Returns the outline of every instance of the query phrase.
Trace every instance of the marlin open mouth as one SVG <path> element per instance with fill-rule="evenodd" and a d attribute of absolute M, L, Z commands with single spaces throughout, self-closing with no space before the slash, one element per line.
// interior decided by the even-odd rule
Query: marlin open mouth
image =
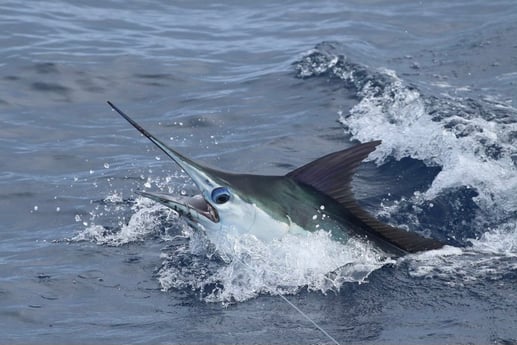
<path fill-rule="evenodd" d="M 158 202 L 172 209 L 182 216 L 193 222 L 199 222 L 201 216 L 204 217 L 214 223 L 218 223 L 220 220 L 217 210 L 208 202 L 204 198 L 201 194 L 188 197 L 173 197 L 167 194 L 150 192 L 140 192 L 141 195 Z"/>

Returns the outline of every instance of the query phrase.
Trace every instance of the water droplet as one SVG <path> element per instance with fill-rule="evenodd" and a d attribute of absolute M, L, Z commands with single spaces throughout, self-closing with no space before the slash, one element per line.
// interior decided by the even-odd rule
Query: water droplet
<path fill-rule="evenodd" d="M 56 212 L 60 212 L 60 207 L 56 207 Z"/>
<path fill-rule="evenodd" d="M 324 210 L 325 208 L 324 204 L 323 206 L 322 204 L 320 207 L 320 210 Z"/>
<path fill-rule="evenodd" d="M 315 220 L 317 219 L 317 215 L 313 215 L 312 219 Z"/>
<path fill-rule="evenodd" d="M 110 167 L 109 163 L 105 162 L 107 163 L 104 163 L 104 168 L 109 169 L 107 168 L 111 168 Z"/>
<path fill-rule="evenodd" d="M 162 160 L 161 159 L 160 157 L 156 156 L 155 155 L 155 159 L 158 161 Z"/>
<path fill-rule="evenodd" d="M 89 172 L 91 174 L 89 175 L 94 174 L 94 170 L 90 170 Z"/>
<path fill-rule="evenodd" d="M 76 222 L 80 222 L 81 221 L 81 217 L 79 215 L 75 215 L 75 220 Z"/>
<path fill-rule="evenodd" d="M 35 210 L 33 211 L 38 211 L 38 207 L 36 204 L 33 209 Z"/>

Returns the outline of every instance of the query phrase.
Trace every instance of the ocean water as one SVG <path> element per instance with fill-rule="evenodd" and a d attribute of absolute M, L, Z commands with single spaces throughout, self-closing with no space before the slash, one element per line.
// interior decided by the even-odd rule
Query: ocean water
<path fill-rule="evenodd" d="M 120 1 L 4 1 L 0 3 L 0 248 L 0 343 L 69 343 L 312 344 L 332 341 L 279 296 L 285 297 L 340 343 L 385 344 L 517 344 L 517 43 L 517 8 L 514 1 L 402 1 L 244 2 L 208 3 L 199 1 L 127 3 Z M 266 244 L 246 235 L 234 239 L 231 253 L 218 253 L 204 235 L 189 228 L 177 214 L 137 195 L 139 189 L 187 194 L 194 188 L 185 173 L 106 106 L 109 99 L 158 137 L 190 157 L 223 170 L 261 174 L 283 174 L 328 153 L 370 140 L 384 141 L 359 170 L 352 184 L 363 206 L 381 220 L 447 242 L 446 248 L 399 258 L 389 258 L 373 246 L 359 241 L 335 242 L 323 231 Z"/>

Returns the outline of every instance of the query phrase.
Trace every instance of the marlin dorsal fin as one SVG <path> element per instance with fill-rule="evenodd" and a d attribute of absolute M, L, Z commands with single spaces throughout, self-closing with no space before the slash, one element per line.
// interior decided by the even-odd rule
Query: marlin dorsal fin
<path fill-rule="evenodd" d="M 329 154 L 303 166 L 285 175 L 297 181 L 310 186 L 332 198 L 340 204 L 355 217 L 369 237 L 374 240 L 379 239 L 386 242 L 404 252 L 415 252 L 440 248 L 444 245 L 438 241 L 420 236 L 420 235 L 390 226 L 379 221 L 359 206 L 353 194 L 351 187 L 352 177 L 363 160 L 379 145 L 382 141 L 374 141 L 354 146 L 348 149 Z"/>
<path fill-rule="evenodd" d="M 382 141 L 373 141 L 366 143 L 360 144 L 347 149 L 329 154 L 303 166 L 287 174 L 291 178 L 311 186 L 342 204 L 346 206 L 350 202 L 356 202 L 351 189 L 352 177 L 361 163 Z"/>

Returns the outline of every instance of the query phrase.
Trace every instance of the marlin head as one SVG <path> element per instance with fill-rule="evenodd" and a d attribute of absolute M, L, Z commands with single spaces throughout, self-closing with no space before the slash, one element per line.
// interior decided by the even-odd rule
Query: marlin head
<path fill-rule="evenodd" d="M 222 233 L 235 235 L 248 234 L 264 241 L 280 239 L 287 233 L 300 233 L 322 229 L 328 230 L 338 239 L 346 239 L 349 235 L 362 237 L 375 243 L 386 252 L 397 255 L 442 247 L 440 242 L 381 223 L 361 208 L 356 201 L 351 190 L 350 182 L 358 166 L 381 142 L 377 141 L 362 144 L 324 156 L 293 171 L 284 176 L 264 176 L 245 174 L 235 174 L 221 171 L 201 165 L 170 148 L 143 128 L 117 107 L 108 101 L 111 107 L 173 160 L 188 174 L 201 192 L 192 196 L 175 196 L 168 194 L 152 192 L 141 192 L 142 195 L 173 209 L 185 218 L 192 227 L 204 230 L 212 243 L 219 246 Z"/>
<path fill-rule="evenodd" d="M 223 231 L 237 234 L 243 232 L 250 232 L 258 238 L 266 240 L 284 233 L 290 226 L 288 218 L 284 216 L 277 220 L 262 212 L 257 205 L 257 201 L 246 194 L 246 184 L 244 180 L 247 175 L 240 175 L 223 172 L 199 164 L 170 148 L 142 127 L 112 103 L 108 101 L 108 104 L 134 127 L 157 146 L 186 172 L 198 188 L 200 193 L 192 196 L 174 196 L 169 194 L 153 192 L 141 192 L 140 194 L 173 209 L 186 219 L 189 224 L 195 228 L 204 230 L 212 241 L 216 242 L 217 234 Z M 259 226 L 269 228 L 269 231 L 257 232 L 253 234 L 253 230 L 258 229 Z M 238 188 L 242 184 L 245 188 Z M 262 176 L 267 179 L 270 177 Z"/>
<path fill-rule="evenodd" d="M 170 148 L 143 128 L 126 114 L 112 103 L 108 100 L 108 104 L 134 127 L 157 146 L 186 172 L 199 189 L 200 194 L 187 197 L 181 196 L 173 196 L 168 194 L 151 192 L 141 192 L 140 194 L 175 210 L 181 215 L 185 216 L 188 222 L 195 227 L 203 226 L 205 228 L 212 229 L 221 224 L 221 215 L 228 212 L 228 203 L 232 198 L 234 203 L 242 203 L 239 197 L 232 194 L 225 181 L 219 176 L 218 171 L 201 165 L 195 162 L 176 151 Z"/>

